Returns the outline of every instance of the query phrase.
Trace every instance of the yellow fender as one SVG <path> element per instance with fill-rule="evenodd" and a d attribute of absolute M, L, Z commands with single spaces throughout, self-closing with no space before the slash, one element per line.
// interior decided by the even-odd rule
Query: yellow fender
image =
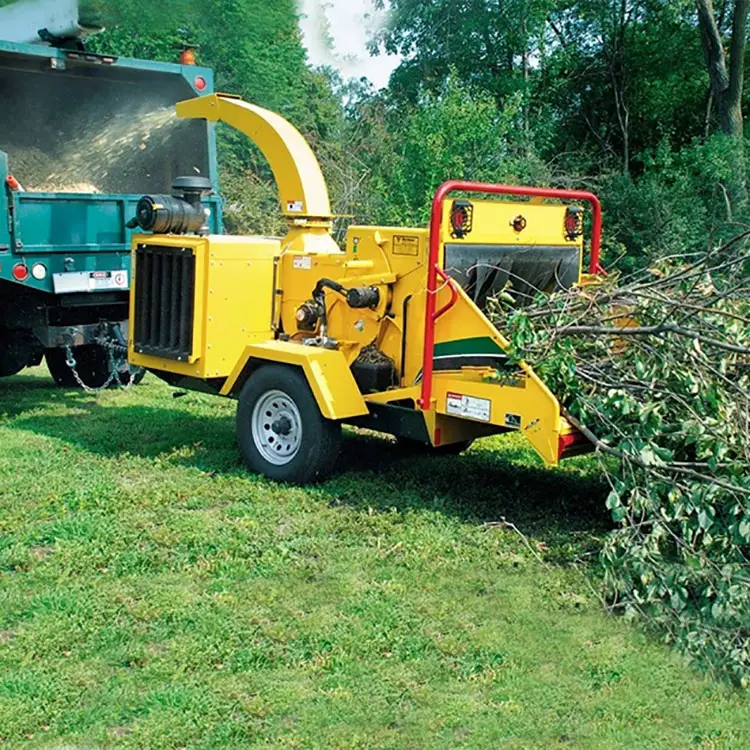
<path fill-rule="evenodd" d="M 296 343 L 275 340 L 247 346 L 235 369 L 230 375 L 221 391 L 221 395 L 233 395 L 244 385 L 247 365 L 265 362 L 271 362 L 301 367 L 311 388 L 313 394 L 324 417 L 331 420 L 341 420 L 367 415 L 369 411 L 344 356 L 341 351 L 308 346 Z"/>

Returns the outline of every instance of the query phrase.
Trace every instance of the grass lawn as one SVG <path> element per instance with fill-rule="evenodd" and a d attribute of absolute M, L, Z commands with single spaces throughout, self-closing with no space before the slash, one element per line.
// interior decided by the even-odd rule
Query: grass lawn
<path fill-rule="evenodd" d="M 340 472 L 324 485 L 307 490 L 279 486 L 244 473 L 234 441 L 234 404 L 194 393 L 178 400 L 152 377 L 130 393 L 108 392 L 97 397 L 55 389 L 44 369 L 0 382 L 0 737 L 7 747 L 44 747 L 555 748 L 750 748 L 750 700 L 691 671 L 675 654 L 625 622 L 605 615 L 591 590 L 595 572 L 570 565 L 576 558 L 594 559 L 597 543 L 608 527 L 602 484 L 591 459 L 575 459 L 564 471 L 546 472 L 518 439 L 489 439 L 461 458 L 402 458 L 389 440 L 352 434 L 345 438 Z M 506 518 L 526 534 L 534 554 L 514 531 L 490 523 Z"/>

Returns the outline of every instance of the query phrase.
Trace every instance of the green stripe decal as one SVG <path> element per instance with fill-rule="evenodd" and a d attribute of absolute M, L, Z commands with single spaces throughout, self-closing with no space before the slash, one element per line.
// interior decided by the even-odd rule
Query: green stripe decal
<path fill-rule="evenodd" d="M 489 355 L 504 354 L 505 352 L 496 341 L 489 337 L 477 337 L 467 339 L 457 340 L 436 344 L 434 348 L 434 356 L 475 355 Z"/>

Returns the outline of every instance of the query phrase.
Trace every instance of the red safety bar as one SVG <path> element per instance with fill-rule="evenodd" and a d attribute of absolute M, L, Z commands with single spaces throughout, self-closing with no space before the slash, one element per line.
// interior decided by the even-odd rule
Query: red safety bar
<path fill-rule="evenodd" d="M 440 242 L 441 238 L 444 201 L 449 194 L 456 191 L 479 193 L 562 199 L 586 202 L 590 204 L 593 211 L 593 218 L 589 272 L 593 274 L 605 273 L 599 262 L 602 226 L 602 211 L 600 201 L 593 193 L 584 191 L 477 183 L 458 181 L 449 181 L 440 186 L 433 200 L 430 227 L 430 241 L 427 282 L 426 317 L 423 357 L 421 397 L 418 402 L 422 409 L 429 409 L 432 396 L 432 380 L 434 365 L 435 322 L 454 305 L 459 297 L 455 283 L 439 265 Z M 436 311 L 436 301 L 438 290 L 438 276 L 451 291 L 452 299 Z"/>

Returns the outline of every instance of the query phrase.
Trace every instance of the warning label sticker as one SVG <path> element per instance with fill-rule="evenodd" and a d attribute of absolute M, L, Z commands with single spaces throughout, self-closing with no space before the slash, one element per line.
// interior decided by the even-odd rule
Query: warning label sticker
<path fill-rule="evenodd" d="M 287 213 L 303 213 L 304 205 L 302 201 L 291 201 L 287 203 Z"/>
<path fill-rule="evenodd" d="M 395 235 L 393 238 L 393 255 L 399 255 L 418 256 L 420 243 L 418 237 L 410 236 Z"/>
<path fill-rule="evenodd" d="M 504 423 L 505 421 L 505 426 L 511 429 L 521 429 L 521 425 L 522 421 L 521 415 L 510 413 L 506 413 Z"/>
<path fill-rule="evenodd" d="M 472 397 L 460 394 L 449 392 L 447 396 L 446 409 L 446 413 L 450 415 L 455 416 L 473 419 L 478 421 L 489 422 L 491 418 L 491 404 L 490 400 Z"/>
<path fill-rule="evenodd" d="M 312 267 L 312 258 L 309 256 L 297 256 L 293 258 L 293 269 L 299 269 L 310 270 Z"/>

